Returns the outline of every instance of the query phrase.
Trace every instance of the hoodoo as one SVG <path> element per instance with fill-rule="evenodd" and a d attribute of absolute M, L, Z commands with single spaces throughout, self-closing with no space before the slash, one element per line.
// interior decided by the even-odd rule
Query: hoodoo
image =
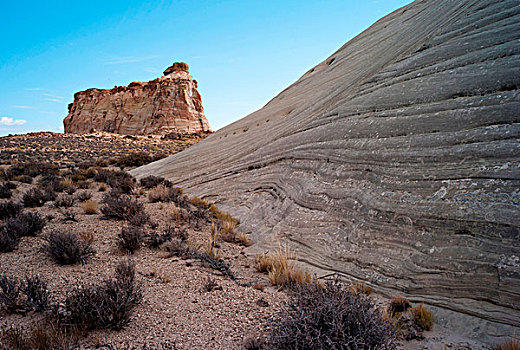
<path fill-rule="evenodd" d="M 515 0 L 418 0 L 384 17 L 305 74 L 261 109 L 222 129 L 185 151 L 132 171 L 138 177 L 152 174 L 167 178 L 190 193 L 215 201 L 241 220 L 241 227 L 255 242 L 252 252 L 276 247 L 280 241 L 288 243 L 300 261 L 321 274 L 337 273 L 345 278 L 364 281 L 378 291 L 391 296 L 402 294 L 416 302 L 423 301 L 435 311 L 436 321 L 456 331 L 484 339 L 520 333 L 520 3 Z"/>
<path fill-rule="evenodd" d="M 164 134 L 172 132 L 190 133 L 211 131 L 211 127 L 205 117 L 200 95 L 197 89 L 197 81 L 193 79 L 188 70 L 188 63 L 175 63 L 165 70 L 162 77 L 146 82 L 134 82 L 126 86 L 117 86 L 110 90 L 93 88 L 78 92 L 74 96 L 74 102 L 69 105 L 69 113 L 64 120 L 64 127 L 65 133 L 81 134 L 99 131 L 130 135 Z"/>

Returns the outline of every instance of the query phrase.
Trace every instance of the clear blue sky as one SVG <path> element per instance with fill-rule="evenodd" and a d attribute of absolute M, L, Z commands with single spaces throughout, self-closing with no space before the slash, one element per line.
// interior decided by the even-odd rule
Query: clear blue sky
<path fill-rule="evenodd" d="M 292 83 L 310 68 L 323 60 L 350 39 L 368 27 L 378 19 L 411 1 L 407 0 L 325 1 L 156 1 L 148 2 L 131 0 L 45 1 L 1 0 L 0 5 L 0 135 L 33 131 L 61 131 L 68 103 L 72 102 L 74 92 L 92 87 L 110 88 L 116 85 L 126 85 L 133 81 L 147 81 L 162 75 L 162 71 L 174 61 L 189 62 L 191 73 L 198 82 L 207 118 L 215 130 L 260 108 L 279 92 Z"/>

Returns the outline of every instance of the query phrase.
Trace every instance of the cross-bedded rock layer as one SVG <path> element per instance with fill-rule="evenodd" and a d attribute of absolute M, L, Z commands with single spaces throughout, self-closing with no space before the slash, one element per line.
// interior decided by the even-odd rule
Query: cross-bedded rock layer
<path fill-rule="evenodd" d="M 134 82 L 127 86 L 117 86 L 110 90 L 94 88 L 79 92 L 74 95 L 74 102 L 69 105 L 69 113 L 64 120 L 64 127 L 65 133 L 83 134 L 99 131 L 130 135 L 164 134 L 172 132 L 192 133 L 212 131 L 205 116 L 200 95 L 197 89 L 197 83 L 188 72 L 188 65 L 184 63 L 175 63 L 170 67 L 166 69 L 163 76 L 148 82 Z"/>
<path fill-rule="evenodd" d="M 353 279 L 365 281 L 379 291 L 391 295 L 403 293 L 414 301 L 423 301 L 433 307 L 438 321 L 456 330 L 482 338 L 518 334 L 520 327 L 520 146 L 520 5 L 518 1 L 468 0 L 440 1 L 427 0 L 415 2 L 390 14 L 350 41 L 323 62 L 310 70 L 261 109 L 217 132 L 188 150 L 132 171 L 137 177 L 151 174 L 165 176 L 189 192 L 218 202 L 241 220 L 244 231 L 250 231 L 257 251 L 276 247 L 280 240 L 288 242 L 301 261 L 321 272 L 335 272 Z"/>

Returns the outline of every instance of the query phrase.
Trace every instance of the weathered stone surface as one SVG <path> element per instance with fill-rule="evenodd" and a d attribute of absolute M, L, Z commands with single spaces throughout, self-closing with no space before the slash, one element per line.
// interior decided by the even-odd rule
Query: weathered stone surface
<path fill-rule="evenodd" d="M 437 310 L 438 321 L 467 334 L 486 339 L 520 332 L 520 90 L 520 5 L 519 1 L 465 0 L 442 1 L 428 0 L 415 2 L 386 16 L 346 44 L 326 60 L 309 71 L 260 110 L 220 130 L 188 150 L 132 171 L 137 176 L 152 174 L 167 177 L 189 192 L 218 202 L 239 218 L 256 243 L 252 250 L 268 249 L 285 240 L 296 252 L 300 261 L 316 268 L 320 273 L 337 272 L 352 279 L 363 280 L 381 292 L 390 295 L 403 293 L 414 301 L 423 301 Z"/>
<path fill-rule="evenodd" d="M 188 64 L 177 62 L 165 70 L 163 77 L 147 82 L 131 82 L 128 87 L 118 86 L 110 90 L 104 89 L 88 89 L 75 94 L 73 103 L 69 105 L 69 113 L 64 120 L 64 127 L 65 133 L 81 134 L 96 131 L 101 131 L 131 135 L 163 134 L 171 132 L 179 132 L 190 133 L 211 131 L 211 127 L 205 117 L 200 95 L 197 90 L 197 83 L 188 72 Z"/>

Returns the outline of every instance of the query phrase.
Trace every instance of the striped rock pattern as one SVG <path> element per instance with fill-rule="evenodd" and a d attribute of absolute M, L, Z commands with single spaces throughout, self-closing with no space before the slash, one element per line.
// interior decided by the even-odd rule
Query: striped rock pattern
<path fill-rule="evenodd" d="M 261 109 L 222 129 L 188 150 L 135 170 L 133 174 L 139 177 L 150 174 L 165 176 L 189 192 L 217 202 L 241 220 L 241 226 L 255 242 L 252 253 L 275 247 L 282 241 L 295 251 L 299 261 L 321 274 L 335 272 L 349 279 L 362 280 L 386 295 L 404 294 L 413 301 L 423 301 L 434 309 L 438 321 L 457 331 L 484 339 L 520 333 L 520 90 L 520 5 L 519 1 L 469 0 L 436 1 L 424 0 L 415 2 L 390 14 L 350 41 L 323 62 L 310 70 Z"/>

